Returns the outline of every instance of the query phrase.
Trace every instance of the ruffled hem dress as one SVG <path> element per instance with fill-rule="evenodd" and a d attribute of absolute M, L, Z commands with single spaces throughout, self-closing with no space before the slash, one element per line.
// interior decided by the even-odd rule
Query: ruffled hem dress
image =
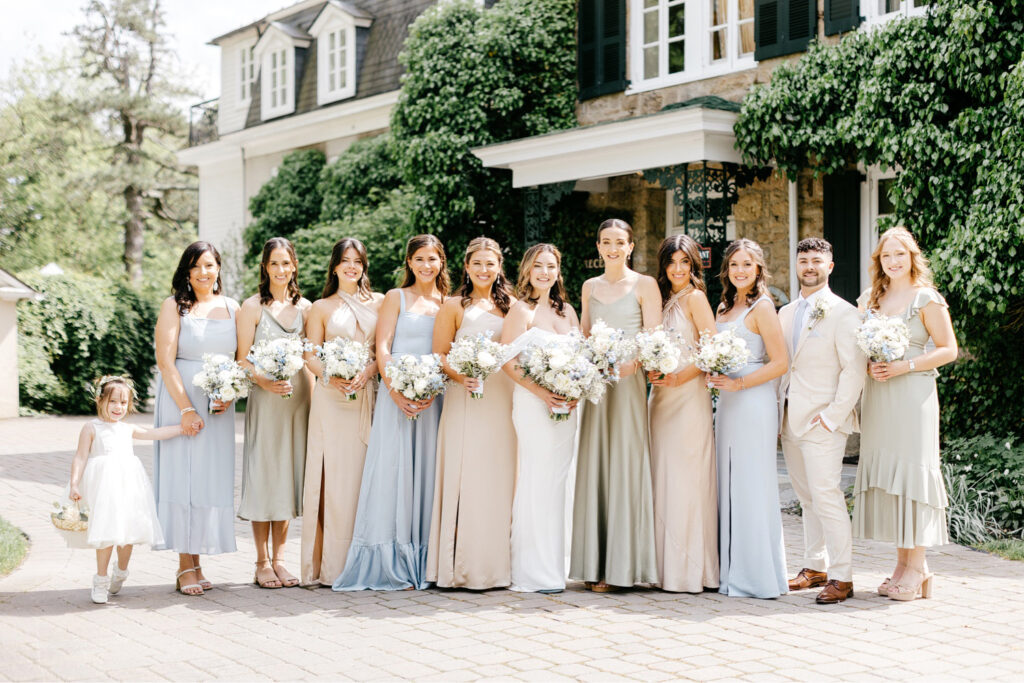
<path fill-rule="evenodd" d="M 884 382 L 869 379 L 865 385 L 862 401 L 861 439 L 860 455 L 854 491 L 853 533 L 855 537 L 895 543 L 899 548 L 927 547 L 949 543 L 946 513 L 948 502 L 940 461 L 939 432 L 939 409 L 936 383 L 937 371 L 933 369 L 908 373 Z M 903 359 L 910 360 L 924 353 L 929 336 L 919 312 L 932 301 L 946 308 L 944 298 L 932 288 L 920 289 L 904 315 L 910 335 L 910 343 Z M 862 308 L 866 307 L 869 291 L 857 299 Z"/>

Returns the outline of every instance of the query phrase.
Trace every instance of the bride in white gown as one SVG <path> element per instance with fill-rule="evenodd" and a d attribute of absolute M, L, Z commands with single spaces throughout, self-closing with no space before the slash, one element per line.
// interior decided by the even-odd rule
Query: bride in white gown
<path fill-rule="evenodd" d="M 565 588 L 566 566 L 565 540 L 566 484 L 573 457 L 577 422 L 576 418 L 558 422 L 549 418 L 551 410 L 565 406 L 575 409 L 576 403 L 543 388 L 523 376 L 516 362 L 518 355 L 529 346 L 567 335 L 580 327 L 576 313 L 564 298 L 565 291 L 560 272 L 561 255 L 557 248 L 549 244 L 537 244 L 526 251 L 521 262 L 517 286 L 519 301 L 511 307 L 503 325 L 502 342 L 509 345 L 509 360 L 504 369 L 516 383 L 513 394 L 513 421 L 518 441 L 518 466 L 511 525 L 511 591 L 557 593 Z"/>

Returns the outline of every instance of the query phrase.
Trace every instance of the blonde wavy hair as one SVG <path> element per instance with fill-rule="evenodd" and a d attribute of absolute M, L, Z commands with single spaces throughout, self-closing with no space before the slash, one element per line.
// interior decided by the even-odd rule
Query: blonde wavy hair
<path fill-rule="evenodd" d="M 911 254 L 911 268 L 910 275 L 912 283 L 916 286 L 930 288 L 934 287 L 933 278 L 928 259 L 924 255 L 913 235 L 905 227 L 897 226 L 887 230 L 881 235 L 871 256 L 870 265 L 871 287 L 868 303 L 868 309 L 877 309 L 881 298 L 888 290 L 890 283 L 890 279 L 881 266 L 880 254 L 887 239 L 896 239 Z"/>

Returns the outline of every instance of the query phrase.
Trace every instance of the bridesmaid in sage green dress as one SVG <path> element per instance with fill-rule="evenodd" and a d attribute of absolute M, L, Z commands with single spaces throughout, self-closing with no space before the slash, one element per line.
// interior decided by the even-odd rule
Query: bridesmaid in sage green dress
<path fill-rule="evenodd" d="M 252 523 L 257 556 L 254 582 L 263 588 L 293 587 L 300 582 L 281 563 L 290 520 L 302 514 L 302 497 L 311 383 L 307 371 L 302 369 L 288 380 L 274 381 L 257 375 L 246 357 L 254 344 L 264 340 L 303 336 L 304 320 L 311 306 L 309 301 L 301 297 L 297 282 L 297 260 L 291 243 L 285 238 L 272 238 L 265 243 L 261 259 L 259 293 L 245 300 L 237 317 L 238 343 L 236 359 L 252 374 L 253 385 L 247 400 L 243 452 L 243 474 L 238 517 Z"/>
<path fill-rule="evenodd" d="M 654 533 L 651 468 L 645 376 L 633 361 L 620 366 L 620 381 L 611 385 L 601 403 L 584 405 L 581 420 L 573 519 L 570 578 L 584 581 L 587 588 L 601 593 L 641 583 L 658 583 Z M 599 225 L 597 246 L 606 268 L 601 276 L 587 280 L 582 289 L 582 327 L 585 335 L 598 319 L 631 335 L 661 324 L 661 295 L 655 279 L 633 271 L 628 265 L 634 245 L 632 228 L 624 221 L 610 218 Z"/>
<path fill-rule="evenodd" d="M 909 331 L 910 343 L 902 359 L 887 363 L 868 363 L 870 379 L 865 385 L 862 404 L 860 457 L 854 491 L 855 499 L 853 527 L 855 537 L 895 543 L 898 562 L 892 576 L 879 585 L 879 594 L 902 601 L 931 596 L 932 580 L 925 558 L 926 547 L 949 543 L 946 516 L 947 497 L 940 463 L 939 440 L 939 410 L 936 386 L 937 368 L 956 360 L 958 349 L 946 302 L 933 287 L 928 264 L 911 233 L 897 226 L 882 234 L 871 258 L 872 287 L 857 300 L 862 311 L 870 310 L 882 316 L 903 318 Z M 935 348 L 925 349 L 930 338 Z"/>

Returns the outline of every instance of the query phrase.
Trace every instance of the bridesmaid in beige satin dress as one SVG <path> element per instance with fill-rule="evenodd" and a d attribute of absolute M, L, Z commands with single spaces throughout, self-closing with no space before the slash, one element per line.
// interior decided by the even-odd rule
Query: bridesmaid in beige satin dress
<path fill-rule="evenodd" d="M 472 399 L 470 394 L 482 381 L 459 374 L 444 361 L 445 373 L 458 385 L 447 391 L 439 424 L 434 501 L 429 542 L 426 578 L 439 586 L 479 590 L 510 586 L 510 538 L 513 495 L 516 473 L 516 437 L 512 420 L 512 380 L 500 371 L 483 380 L 485 390 L 482 398 Z M 480 237 L 469 242 L 464 260 L 463 280 L 460 289 L 442 305 L 434 326 L 433 351 L 445 357 L 455 339 L 491 331 L 493 341 L 499 341 L 505 315 L 515 301 L 503 272 L 502 248 L 492 239 Z"/>
<path fill-rule="evenodd" d="M 353 530 L 375 395 L 376 364 L 373 356 L 361 375 L 349 383 L 337 377 L 323 382 L 323 366 L 313 352 L 305 354 L 307 367 L 319 379 L 314 389 L 310 410 L 303 501 L 304 510 L 301 545 L 301 585 L 331 585 L 344 568 Z M 372 292 L 367 274 L 367 257 L 364 245 L 355 238 L 344 238 L 334 245 L 328 270 L 328 278 L 321 298 L 313 304 L 306 326 L 306 336 L 314 346 L 338 337 L 374 344 L 378 311 L 384 295 Z M 356 391 L 357 400 L 349 401 L 345 394 Z"/>
<path fill-rule="evenodd" d="M 666 591 L 696 593 L 719 586 L 718 526 L 716 455 L 713 434 L 711 396 L 705 389 L 702 372 L 687 362 L 672 374 L 648 373 L 652 388 L 649 401 L 649 416 L 653 487 L 655 548 L 661 588 Z M 684 354 L 695 348 L 702 332 L 715 333 L 715 318 L 707 298 L 698 244 L 690 236 L 678 235 L 664 239 L 659 249 L 657 280 L 664 304 L 662 325 L 675 331 L 689 347 Z"/>

